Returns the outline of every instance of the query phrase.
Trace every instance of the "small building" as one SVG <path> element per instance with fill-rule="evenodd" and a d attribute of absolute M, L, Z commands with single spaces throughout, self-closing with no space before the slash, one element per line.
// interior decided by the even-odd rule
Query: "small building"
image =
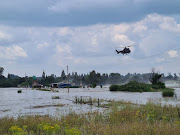
<path fill-rule="evenodd" d="M 62 82 L 58 82 L 60 83 L 51 83 L 51 87 L 54 88 L 67 88 L 68 86 L 71 87 L 72 85 L 72 83 Z"/>
<path fill-rule="evenodd" d="M 60 83 L 51 83 L 51 87 L 54 88 L 58 88 L 58 84 Z"/>
<path fill-rule="evenodd" d="M 71 84 L 63 83 L 65 84 L 60 84 L 59 83 L 58 88 L 64 88 L 71 87 Z"/>

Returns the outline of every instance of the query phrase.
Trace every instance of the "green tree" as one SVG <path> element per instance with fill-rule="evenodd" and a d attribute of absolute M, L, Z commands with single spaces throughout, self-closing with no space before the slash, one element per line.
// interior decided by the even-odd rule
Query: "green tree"
<path fill-rule="evenodd" d="M 101 75 L 99 74 L 101 73 L 96 73 L 94 69 L 93 71 L 91 71 L 88 77 L 89 79 L 90 84 L 96 84 L 100 82 Z"/>
<path fill-rule="evenodd" d="M 0 67 L 0 76 L 4 75 L 3 74 L 4 68 L 2 67 Z"/>
<path fill-rule="evenodd" d="M 46 80 L 45 71 L 43 70 L 41 81 L 41 83 L 44 87 L 46 84 Z"/>
<path fill-rule="evenodd" d="M 66 78 L 65 72 L 66 71 L 62 70 L 61 77 L 62 80 L 65 80 Z"/>
<path fill-rule="evenodd" d="M 162 74 L 159 74 L 161 73 L 154 68 L 151 68 L 151 72 L 150 76 L 149 81 L 154 85 L 159 83 L 162 76 Z"/>

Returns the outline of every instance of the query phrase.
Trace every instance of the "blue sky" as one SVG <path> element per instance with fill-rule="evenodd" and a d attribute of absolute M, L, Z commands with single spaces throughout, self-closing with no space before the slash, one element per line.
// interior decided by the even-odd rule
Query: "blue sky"
<path fill-rule="evenodd" d="M 161 72 L 168 73 L 180 73 L 180 58 L 179 54 L 180 50 L 180 0 L 160 0 L 86 0 L 30 0 L 32 1 L 16 0 L 12 1 L 8 0 L 2 0 L 0 3 L 0 60 L 1 66 L 5 68 L 4 75 L 11 73 L 23 76 L 26 74 L 30 76 L 34 75 L 41 76 L 44 69 L 47 75 L 54 74 L 60 76 L 62 70 L 64 70 L 68 64 L 70 72 L 87 73 L 90 71 L 95 70 L 101 73 L 119 72 L 120 74 L 133 73 L 148 73 L 153 66 Z M 126 56 L 116 54 L 115 51 L 116 47 L 125 46 L 129 45 L 134 45 L 131 47 L 132 53 Z"/>

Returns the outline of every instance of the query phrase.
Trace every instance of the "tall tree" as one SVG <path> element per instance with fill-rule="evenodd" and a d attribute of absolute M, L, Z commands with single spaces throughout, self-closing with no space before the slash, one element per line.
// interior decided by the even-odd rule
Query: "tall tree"
<path fill-rule="evenodd" d="M 3 74 L 4 68 L 2 67 L 0 67 L 0 76 Z"/>
<path fill-rule="evenodd" d="M 160 72 L 154 68 L 151 68 L 151 74 L 149 80 L 152 84 L 157 84 L 159 81 L 162 75 L 161 73 L 160 75 Z"/>
<path fill-rule="evenodd" d="M 45 71 L 43 70 L 41 81 L 41 84 L 45 86 L 46 84 L 46 80 Z"/>
<path fill-rule="evenodd" d="M 45 73 L 43 69 L 42 78 L 43 79 L 45 79 Z"/>
<path fill-rule="evenodd" d="M 93 71 L 91 71 L 88 77 L 90 82 L 90 84 L 96 84 L 100 82 L 100 76 L 101 78 L 100 73 L 97 73 L 97 75 L 94 69 Z"/>
<path fill-rule="evenodd" d="M 65 72 L 66 71 L 62 70 L 61 77 L 62 80 L 65 80 L 66 78 Z"/>

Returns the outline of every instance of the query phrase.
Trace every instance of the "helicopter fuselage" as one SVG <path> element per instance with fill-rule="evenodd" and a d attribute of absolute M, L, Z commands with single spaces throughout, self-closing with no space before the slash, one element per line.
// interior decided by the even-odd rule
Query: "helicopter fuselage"
<path fill-rule="evenodd" d="M 120 53 L 124 55 L 125 53 L 126 55 L 132 51 L 130 49 L 125 47 L 124 49 L 120 51 L 117 50 L 115 51 L 119 54 Z"/>

